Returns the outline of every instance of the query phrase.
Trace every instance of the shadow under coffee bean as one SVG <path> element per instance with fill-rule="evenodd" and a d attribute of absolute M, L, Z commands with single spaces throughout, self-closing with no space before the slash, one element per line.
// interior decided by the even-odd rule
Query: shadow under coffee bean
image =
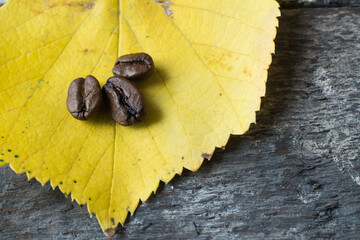
<path fill-rule="evenodd" d="M 125 78 L 121 77 L 110 77 L 107 81 L 103 88 L 106 102 L 110 110 L 111 116 L 117 123 L 121 125 L 128 126 L 133 124 L 142 120 L 145 114 L 145 104 L 142 95 L 136 87 L 129 81 Z"/>

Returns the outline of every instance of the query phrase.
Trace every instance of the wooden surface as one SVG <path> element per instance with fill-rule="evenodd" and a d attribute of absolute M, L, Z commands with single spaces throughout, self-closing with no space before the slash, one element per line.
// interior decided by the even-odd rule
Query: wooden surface
<path fill-rule="evenodd" d="M 276 45 L 276 53 L 269 71 L 266 96 L 257 117 L 258 122 L 246 135 L 231 137 L 225 151 L 217 151 L 210 162 L 205 162 L 197 173 L 186 171 L 167 185 L 162 184 L 157 194 L 139 207 L 134 216 L 129 217 L 124 227 L 119 227 L 115 239 L 308 239 L 360 239 L 360 30 L 360 9 L 357 1 L 337 1 L 349 5 L 343 8 L 303 8 L 311 2 L 327 2 L 332 4 L 336 1 L 298 1 L 299 5 L 283 0 L 282 7 L 303 7 L 299 9 L 283 9 Z M 65 198 L 59 190 L 52 191 L 49 185 L 42 187 L 35 180 L 27 181 L 25 175 L 16 175 L 7 166 L 0 169 L 0 239 L 105 239 L 95 218 L 90 219 L 86 207 L 81 207 Z"/>
<path fill-rule="evenodd" d="M 360 0 L 278 0 L 278 1 L 281 5 L 282 8 L 290 8 L 309 7 L 338 7 L 349 6 L 353 7 L 360 6 Z"/>

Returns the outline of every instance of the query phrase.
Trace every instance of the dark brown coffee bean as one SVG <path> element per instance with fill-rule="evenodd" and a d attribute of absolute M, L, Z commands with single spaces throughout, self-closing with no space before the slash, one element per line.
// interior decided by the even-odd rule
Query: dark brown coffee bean
<path fill-rule="evenodd" d="M 92 116 L 97 113 L 97 111 L 101 108 L 102 102 L 102 94 L 100 85 L 98 81 L 95 77 L 89 75 L 85 78 L 78 78 L 71 82 L 68 92 L 67 102 L 67 106 L 68 110 L 74 118 L 81 120 L 87 120 Z"/>
<path fill-rule="evenodd" d="M 126 79 L 122 77 L 110 77 L 107 81 L 103 88 L 105 93 L 105 97 L 106 101 L 109 106 L 112 118 L 119 124 L 126 126 L 131 125 L 142 120 L 145 114 L 145 106 L 143 98 L 141 94 L 137 88 L 130 82 Z"/>
<path fill-rule="evenodd" d="M 152 59 L 148 54 L 144 53 L 134 53 L 136 54 L 132 54 L 124 55 L 118 58 L 113 69 L 113 74 L 116 76 L 120 77 L 124 77 L 130 80 L 133 80 L 147 77 L 148 76 L 153 72 L 154 68 L 154 63 Z"/>

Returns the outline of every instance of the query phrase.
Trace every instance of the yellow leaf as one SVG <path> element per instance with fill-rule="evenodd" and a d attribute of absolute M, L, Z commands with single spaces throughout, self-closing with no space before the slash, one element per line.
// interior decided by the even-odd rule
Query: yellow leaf
<path fill-rule="evenodd" d="M 140 200 L 144 201 L 157 189 L 160 180 L 167 183 L 177 174 L 181 174 L 183 167 L 196 172 L 205 158 L 210 159 L 215 147 L 225 146 L 230 134 L 243 134 L 255 119 L 255 111 L 259 110 L 260 97 L 264 95 L 268 67 L 271 61 L 279 13 L 278 4 L 273 0 L 174 0 L 170 1 L 146 0 L 12 0 L 0 9 L 0 123 L 1 165 L 9 164 L 16 173 L 24 173 L 44 184 L 50 180 L 52 187 L 58 186 L 64 194 L 68 194 L 80 204 L 87 204 L 89 212 L 96 214 L 102 228 L 108 236 L 112 236 L 118 223 L 123 224 L 129 212 L 133 214 Z M 73 79 L 91 74 L 98 78 L 102 86 L 112 74 L 111 69 L 118 56 L 134 52 L 147 52 L 153 57 L 156 67 L 154 74 L 148 79 L 134 82 L 144 95 L 147 106 L 147 116 L 142 123 L 129 127 L 117 126 L 107 112 L 103 111 L 90 121 L 76 121 L 66 110 L 66 97 L 69 84 Z"/>

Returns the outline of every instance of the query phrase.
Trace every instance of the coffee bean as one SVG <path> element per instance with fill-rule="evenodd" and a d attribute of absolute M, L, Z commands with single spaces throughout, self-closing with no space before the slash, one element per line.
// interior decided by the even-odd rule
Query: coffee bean
<path fill-rule="evenodd" d="M 122 77 L 110 77 L 107 81 L 103 88 L 105 94 L 105 98 L 108 105 L 110 109 L 111 116 L 118 124 L 126 126 L 131 125 L 142 120 L 145 114 L 145 106 L 143 98 L 141 94 L 137 88 L 130 82 L 126 79 Z"/>
<path fill-rule="evenodd" d="M 117 59 L 117 60 L 113 69 L 113 74 L 116 76 L 120 77 L 124 77 L 130 80 L 133 80 L 143 78 L 148 76 L 153 72 L 154 68 L 154 63 L 152 59 L 148 54 L 144 53 L 134 53 L 136 54 L 132 54 L 124 55 Z"/>
<path fill-rule="evenodd" d="M 89 75 L 85 78 L 78 78 L 71 82 L 68 92 L 67 102 L 67 106 L 68 110 L 74 118 L 81 120 L 87 120 L 92 116 L 97 113 L 97 111 L 101 108 L 102 102 L 102 94 L 100 85 L 98 81 L 95 77 Z"/>

